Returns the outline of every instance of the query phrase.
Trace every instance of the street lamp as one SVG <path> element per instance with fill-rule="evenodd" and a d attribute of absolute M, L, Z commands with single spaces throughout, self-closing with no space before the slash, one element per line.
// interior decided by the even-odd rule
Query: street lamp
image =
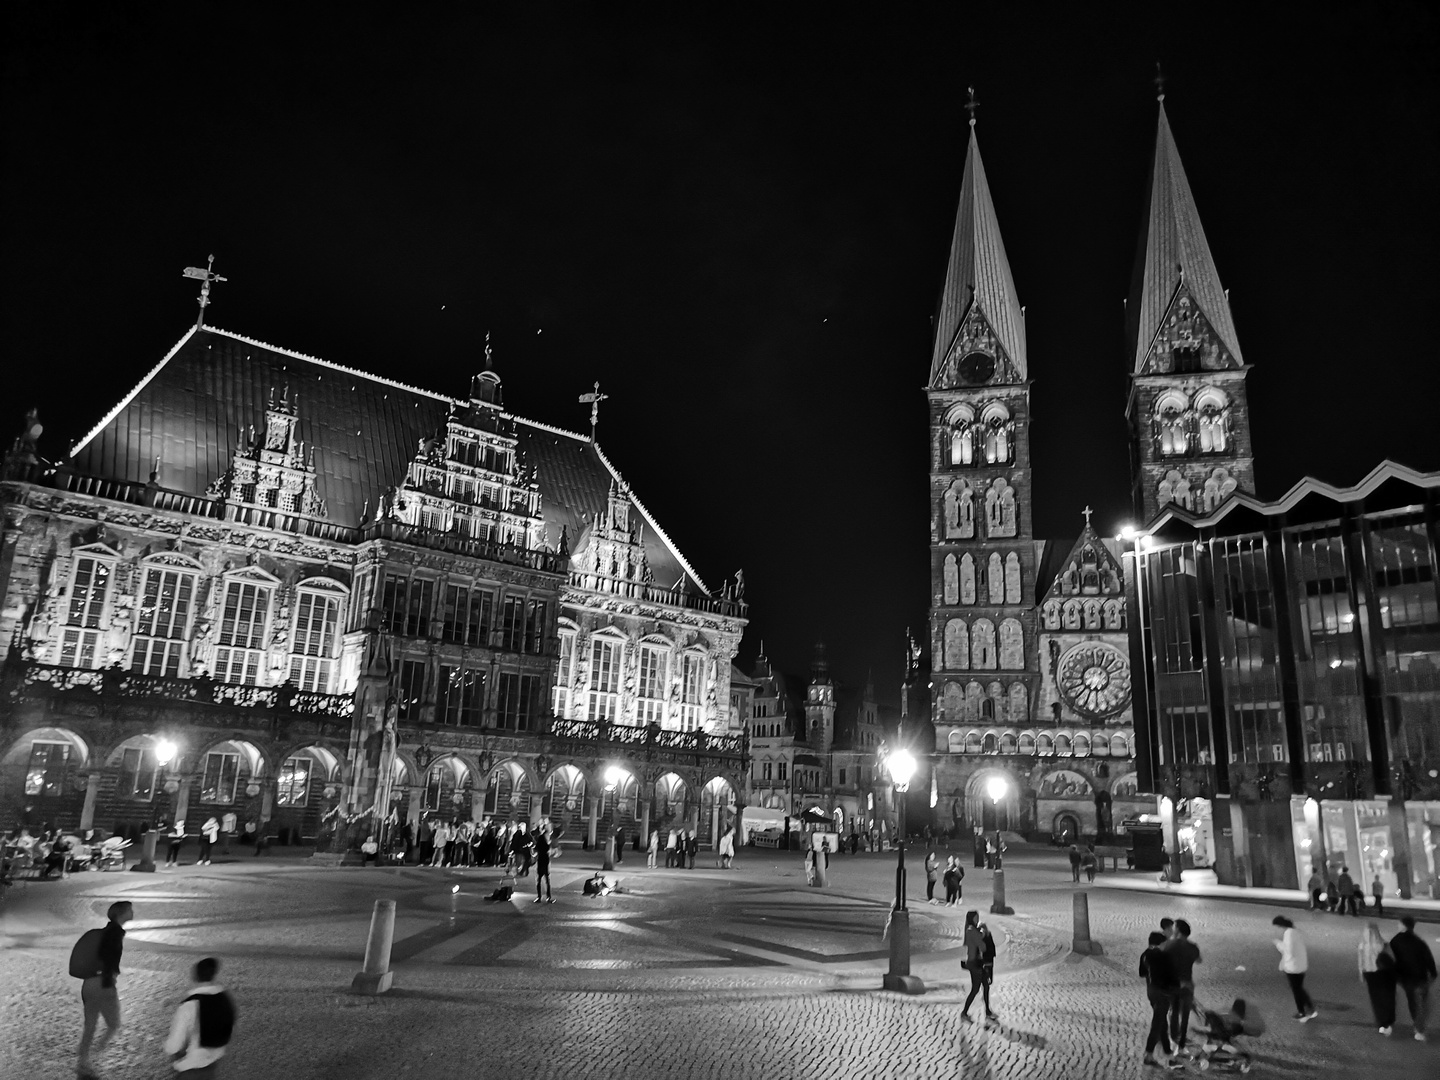
<path fill-rule="evenodd" d="M 998 803 L 1008 795 L 1009 784 L 1004 776 L 994 775 L 987 780 L 985 789 L 994 806 L 997 831 L 993 881 L 993 898 L 990 910 L 992 914 L 1010 915 L 1014 913 L 1006 904 L 998 808 Z"/>
<path fill-rule="evenodd" d="M 152 827 L 146 830 L 142 837 L 140 860 L 130 868 L 133 872 L 155 873 L 155 852 L 157 835 L 152 822 Z M 167 771 L 169 765 L 177 756 L 178 748 L 172 740 L 162 738 L 156 742 L 151 751 L 161 773 Z"/>
<path fill-rule="evenodd" d="M 912 994 L 922 994 L 925 990 L 922 980 L 910 974 L 910 949 L 909 916 L 906 899 L 905 841 L 906 837 L 905 812 L 905 797 L 910 782 L 918 768 L 915 758 L 908 750 L 902 748 L 887 755 L 886 765 L 891 777 L 897 803 L 897 862 L 895 903 L 890 916 L 890 967 L 882 982 L 882 988 Z"/>
<path fill-rule="evenodd" d="M 163 769 L 167 767 L 171 761 L 175 759 L 178 749 L 175 743 L 167 739 L 161 739 L 155 746 L 153 752 L 158 765 Z"/>
<path fill-rule="evenodd" d="M 615 871 L 616 853 L 615 832 L 614 828 L 607 828 L 602 871 Z M 608 795 L 615 792 L 625 774 L 623 770 L 615 765 L 609 765 L 603 775 L 605 782 L 604 793 Z M 602 804 L 602 816 L 604 808 Z M 616 808 L 618 814 L 618 804 Z"/>

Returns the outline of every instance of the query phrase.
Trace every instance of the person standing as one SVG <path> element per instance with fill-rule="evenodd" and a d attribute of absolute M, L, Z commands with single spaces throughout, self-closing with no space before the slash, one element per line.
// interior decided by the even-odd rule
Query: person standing
<path fill-rule="evenodd" d="M 695 831 L 691 830 L 688 835 L 686 842 L 686 862 L 687 868 L 693 870 L 695 861 L 699 848 L 698 837 Z"/>
<path fill-rule="evenodd" d="M 1072 882 L 1078 883 L 1080 879 L 1081 855 L 1077 844 L 1073 843 L 1070 846 L 1068 855 L 1072 876 Z"/>
<path fill-rule="evenodd" d="M 94 942 L 93 955 L 77 956 L 90 934 L 83 936 L 71 958 L 71 974 L 83 977 L 81 996 L 84 1017 L 81 1040 L 78 1049 L 77 1076 L 82 1080 L 95 1080 L 96 1076 L 91 1066 L 92 1054 L 101 1052 L 120 1027 L 121 1015 L 118 986 L 125 933 L 124 927 L 133 917 L 133 907 L 127 900 L 111 904 L 107 911 L 107 923 Z M 107 1027 L 98 1039 L 94 1039 L 97 1020 L 103 1018 Z M 85 974 L 77 969 L 77 961 L 91 974 Z"/>
<path fill-rule="evenodd" d="M 221 825 L 217 818 L 211 815 L 201 827 L 200 840 L 200 853 L 197 865 L 211 865 L 211 853 L 220 833 Z"/>
<path fill-rule="evenodd" d="M 178 865 L 179 854 L 185 837 L 184 819 L 176 819 L 166 833 L 168 844 L 167 848 L 166 869 Z"/>
<path fill-rule="evenodd" d="M 1396 980 L 1394 955 L 1375 922 L 1370 921 L 1363 932 L 1358 949 L 1358 960 L 1360 975 L 1366 987 L 1379 1033 L 1387 1037 L 1392 1033 L 1396 1012 Z"/>
<path fill-rule="evenodd" d="M 1348 870 L 1348 866 L 1342 866 L 1340 876 L 1337 883 L 1339 901 L 1338 910 L 1343 916 L 1347 911 L 1350 915 L 1358 917 L 1358 908 L 1355 893 L 1356 886 Z"/>
<path fill-rule="evenodd" d="M 1318 1011 L 1304 986 L 1304 980 L 1308 967 L 1308 953 L 1304 939 L 1291 920 L 1284 916 L 1276 916 L 1272 921 L 1272 925 L 1280 929 L 1282 933 L 1273 941 L 1281 956 L 1279 968 L 1287 977 L 1297 1009 L 1293 1018 L 1305 1024 L 1318 1015 Z"/>
<path fill-rule="evenodd" d="M 673 828 L 668 831 L 666 846 L 666 868 L 672 868 L 676 865 L 677 843 L 677 831 Z"/>
<path fill-rule="evenodd" d="M 525 823 L 520 822 L 515 840 L 516 853 L 521 863 L 520 877 L 529 876 L 534 857 L 534 842 L 533 835 L 528 829 Z"/>
<path fill-rule="evenodd" d="M 931 905 L 937 904 L 934 894 L 937 881 L 940 876 L 938 854 L 932 849 L 927 852 L 924 863 L 927 887 L 927 903 Z"/>
<path fill-rule="evenodd" d="M 1375 900 L 1376 915 L 1383 918 L 1383 899 L 1384 891 L 1382 882 L 1378 873 L 1376 873 L 1372 885 L 1372 894 Z"/>
<path fill-rule="evenodd" d="M 1310 910 L 1323 910 L 1324 905 L 1321 898 L 1324 888 L 1324 882 L 1317 867 L 1314 867 L 1307 883 L 1307 890 L 1311 897 Z"/>
<path fill-rule="evenodd" d="M 725 832 L 720 841 L 719 849 L 721 868 L 727 870 L 731 868 L 735 852 L 734 847 L 734 831 L 733 826 Z"/>
<path fill-rule="evenodd" d="M 224 835 L 222 854 L 226 856 L 230 856 L 232 843 L 236 837 L 238 822 L 238 817 L 232 810 L 225 813 L 221 820 L 221 828 Z"/>
<path fill-rule="evenodd" d="M 1163 947 L 1167 939 L 1163 931 L 1150 932 L 1147 948 L 1140 958 L 1138 973 L 1146 982 L 1147 998 L 1152 1012 L 1143 1061 L 1147 1064 L 1158 1065 L 1172 1070 L 1183 1068 L 1183 1063 L 1172 1060 L 1173 1051 L 1169 1039 L 1168 1019 L 1175 987 L 1172 964 Z M 1157 1047 L 1163 1052 L 1163 1057 L 1156 1057 Z"/>
<path fill-rule="evenodd" d="M 1173 925 L 1173 934 L 1163 947 L 1171 964 L 1175 985 L 1170 1017 L 1170 1034 L 1174 1052 L 1179 1053 L 1184 1050 L 1188 1037 L 1188 1026 L 1190 1015 L 1194 1007 L 1194 964 L 1201 962 L 1200 950 L 1190 940 L 1191 927 L 1186 919 L 1176 919 Z"/>
<path fill-rule="evenodd" d="M 972 909 L 966 913 L 964 940 L 966 955 L 964 965 L 971 978 L 971 989 L 962 1008 L 962 1020 L 970 1021 L 969 1009 L 977 995 L 982 995 L 987 1020 L 992 1021 L 998 1020 L 998 1016 L 991 1011 L 990 984 L 993 979 L 994 946 L 987 929 L 979 921 L 979 912 Z"/>
<path fill-rule="evenodd" d="M 434 827 L 432 835 L 432 857 L 430 867 L 439 867 L 443 865 L 450 836 L 449 825 L 443 821 L 439 821 Z"/>
<path fill-rule="evenodd" d="M 536 896 L 533 903 L 542 903 L 542 891 L 547 902 L 555 903 L 551 889 L 550 872 L 551 844 L 549 836 L 543 828 L 534 834 L 534 843 L 536 878 Z"/>
<path fill-rule="evenodd" d="M 375 863 L 378 867 L 379 845 L 374 835 L 370 833 L 359 847 L 362 854 L 362 867 Z"/>
<path fill-rule="evenodd" d="M 1088 844 L 1086 850 L 1082 856 L 1082 864 L 1086 874 L 1088 882 L 1093 883 L 1095 878 L 1098 858 L 1095 851 L 1094 844 Z"/>
<path fill-rule="evenodd" d="M 1427 1041 L 1426 1024 L 1430 988 L 1437 976 L 1436 964 L 1430 948 L 1415 931 L 1415 919 L 1408 915 L 1401 918 L 1403 929 L 1391 939 L 1389 946 L 1394 957 L 1396 980 L 1404 993 L 1415 1030 L 1414 1038 L 1418 1041 Z"/>
<path fill-rule="evenodd" d="M 220 963 L 214 958 L 204 958 L 193 968 L 194 988 L 177 1009 L 165 1047 L 166 1052 L 172 1056 L 172 1069 L 189 1077 L 215 1077 L 233 1032 L 235 1013 L 233 1001 L 223 986 L 214 981 Z"/>
<path fill-rule="evenodd" d="M 659 844 L 659 829 L 652 829 L 650 835 L 648 845 L 647 868 L 653 869 L 657 867 Z"/>

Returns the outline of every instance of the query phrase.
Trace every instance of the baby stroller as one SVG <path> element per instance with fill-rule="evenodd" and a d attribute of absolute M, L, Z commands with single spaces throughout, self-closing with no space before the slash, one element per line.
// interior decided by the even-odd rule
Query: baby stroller
<path fill-rule="evenodd" d="M 1205 1009 L 1196 1003 L 1194 1011 L 1207 1028 L 1202 1044 L 1194 1059 L 1196 1067 L 1203 1071 L 1213 1068 L 1217 1071 L 1249 1073 L 1252 1065 L 1251 1055 L 1241 1048 L 1240 1039 L 1244 1037 L 1257 1037 L 1265 1032 L 1265 1026 L 1258 1009 L 1238 997 L 1227 1014 Z"/>
<path fill-rule="evenodd" d="M 117 867 L 123 869 L 125 861 L 125 850 L 131 846 L 131 841 L 117 836 L 112 836 L 104 841 L 96 848 L 89 862 L 89 868 L 96 869 L 102 871 Z"/>

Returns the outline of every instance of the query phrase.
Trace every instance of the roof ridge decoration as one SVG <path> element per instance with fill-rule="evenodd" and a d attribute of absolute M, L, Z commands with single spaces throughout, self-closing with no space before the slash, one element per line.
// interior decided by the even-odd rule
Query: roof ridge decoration
<path fill-rule="evenodd" d="M 709 596 L 711 592 L 668 535 L 658 524 L 651 514 L 598 445 L 592 443 L 594 451 L 610 473 L 648 524 L 654 531 L 687 574 L 691 577 L 704 593 Z M 583 440 L 589 442 L 588 437 Z"/>
<path fill-rule="evenodd" d="M 1195 305 L 1222 348 L 1206 358 L 1207 369 L 1244 366 L 1228 298 L 1220 279 L 1174 139 L 1162 98 L 1158 108 L 1157 135 L 1148 197 L 1144 254 L 1136 278 L 1133 374 L 1147 374 L 1153 369 L 1157 343 L 1171 322 L 1177 306 Z M 1225 350 L 1234 363 L 1226 363 Z"/>
<path fill-rule="evenodd" d="M 934 387 L 974 309 L 982 314 L 1018 379 L 1023 380 L 1027 373 L 1027 352 L 1024 319 L 1006 254 L 976 135 L 972 125 L 945 279 L 935 325 L 930 383 Z"/>

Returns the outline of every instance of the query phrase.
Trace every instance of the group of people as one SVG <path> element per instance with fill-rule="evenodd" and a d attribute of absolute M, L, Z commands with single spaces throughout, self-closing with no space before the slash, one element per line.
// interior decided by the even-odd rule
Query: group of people
<path fill-rule="evenodd" d="M 1334 874 L 1333 867 L 1329 867 L 1323 875 L 1319 866 L 1313 869 L 1306 886 L 1310 896 L 1310 909 L 1350 915 L 1358 917 L 1360 910 L 1366 908 L 1366 900 L 1362 883 L 1353 879 L 1347 866 L 1342 866 L 1338 878 Z M 1371 886 L 1376 915 L 1383 917 L 1383 884 L 1377 872 Z"/>
<path fill-rule="evenodd" d="M 105 927 L 88 931 L 76 942 L 69 961 L 69 974 L 80 980 L 83 1023 L 78 1051 L 77 1074 L 79 1080 L 96 1080 L 92 1059 L 102 1052 L 121 1026 L 120 980 L 126 924 L 133 919 L 133 905 L 126 900 L 110 905 Z M 164 1048 L 174 1071 L 193 1078 L 216 1077 L 235 1027 L 236 1011 L 231 995 L 215 980 L 220 966 L 218 959 L 207 957 L 194 964 L 190 990 L 176 1010 Z M 102 1019 L 105 1027 L 96 1037 Z"/>
<path fill-rule="evenodd" d="M 1145 980 L 1147 999 L 1151 1009 L 1151 1020 L 1145 1044 L 1144 1062 L 1173 1070 L 1185 1067 L 1183 1057 L 1189 1033 L 1189 1017 L 1194 1008 L 1194 965 L 1201 962 L 1200 950 L 1190 939 L 1191 926 L 1185 919 L 1161 919 L 1160 930 L 1151 932 L 1139 962 L 1138 975 Z"/>
<path fill-rule="evenodd" d="M 1073 843 L 1069 846 L 1068 857 L 1072 875 L 1072 881 L 1078 883 L 1082 869 L 1086 873 L 1088 881 L 1093 883 L 1097 869 L 1098 857 L 1093 843 L 1087 845 L 1083 852 L 1077 844 Z"/>
<path fill-rule="evenodd" d="M 442 867 L 503 866 L 513 858 L 524 865 L 521 876 L 527 876 L 534 858 L 534 834 L 527 822 L 501 822 L 488 819 L 481 822 L 470 820 L 451 822 L 422 818 L 417 829 L 406 823 L 399 831 L 398 840 L 402 850 L 396 852 L 406 862 L 416 861 L 421 866 Z M 558 844 L 558 833 L 549 829 L 548 822 L 541 822 L 553 843 Z"/>
<path fill-rule="evenodd" d="M 56 873 L 63 875 L 66 871 L 74 868 L 73 862 L 76 839 L 59 830 L 41 829 L 38 834 L 32 834 L 30 830 L 23 827 L 17 831 L 13 829 L 5 834 L 0 852 L 0 881 L 8 881 L 16 871 L 34 870 L 38 877 L 44 878 Z"/>
<path fill-rule="evenodd" d="M 952 855 L 948 856 L 942 874 L 938 854 L 933 848 L 927 851 L 924 864 L 926 879 L 927 903 L 934 905 L 957 906 L 960 901 L 962 893 L 962 884 L 965 872 L 958 856 Z M 938 882 L 944 887 L 944 901 L 938 900 L 935 896 L 935 888 Z"/>

